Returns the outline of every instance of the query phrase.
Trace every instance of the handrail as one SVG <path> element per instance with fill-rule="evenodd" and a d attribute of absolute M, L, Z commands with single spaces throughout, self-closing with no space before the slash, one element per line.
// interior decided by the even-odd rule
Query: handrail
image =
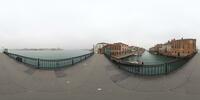
<path fill-rule="evenodd" d="M 90 52 L 90 53 L 74 57 L 67 58 L 61 59 L 47 59 L 33 58 L 20 55 L 12 53 L 6 52 L 3 53 L 14 59 L 18 61 L 19 62 L 29 65 L 30 65 L 35 68 L 40 69 L 51 69 L 64 68 L 64 67 L 73 65 L 87 59 L 87 58 L 91 57 L 94 53 L 95 52 Z"/>
<path fill-rule="evenodd" d="M 135 64 L 128 62 L 118 59 L 116 59 L 110 56 L 105 54 L 106 57 L 111 61 L 119 67 L 117 68 L 119 68 L 126 71 L 137 75 L 152 76 L 164 75 L 174 71 L 181 67 L 189 61 L 195 54 L 194 54 L 190 56 L 188 56 L 184 58 L 177 58 L 173 60 L 160 64 L 153 64 L 149 65 L 143 64 Z"/>

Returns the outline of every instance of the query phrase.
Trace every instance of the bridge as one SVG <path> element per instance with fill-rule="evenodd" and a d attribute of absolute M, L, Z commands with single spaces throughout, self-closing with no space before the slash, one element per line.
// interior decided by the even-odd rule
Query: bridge
<path fill-rule="evenodd" d="M 200 54 L 196 54 L 191 60 L 180 69 L 174 72 L 167 75 L 150 77 L 146 76 L 139 76 L 128 73 L 120 69 L 115 65 L 108 60 L 105 56 L 96 54 L 88 59 L 70 67 L 65 68 L 57 70 L 42 70 L 33 68 L 18 62 L 10 58 L 4 54 L 0 54 L 0 99 L 3 100 L 65 100 L 69 99 L 70 100 L 80 99 L 93 100 L 111 99 L 118 100 L 126 99 L 147 100 L 145 99 L 152 100 L 188 100 L 190 99 L 195 100 L 199 100 L 200 96 L 200 58 Z"/>

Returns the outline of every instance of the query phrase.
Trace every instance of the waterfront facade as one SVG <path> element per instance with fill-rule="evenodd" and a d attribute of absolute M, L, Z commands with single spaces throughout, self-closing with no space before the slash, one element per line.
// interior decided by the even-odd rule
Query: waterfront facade
<path fill-rule="evenodd" d="M 113 54 L 111 52 L 112 48 L 112 44 L 109 44 L 107 45 L 102 48 L 104 52 L 103 53 L 110 56 Z"/>
<path fill-rule="evenodd" d="M 158 54 L 159 50 L 162 46 L 162 44 L 158 44 L 153 47 L 149 49 L 149 51 L 154 53 L 157 54 Z"/>
<path fill-rule="evenodd" d="M 185 57 L 193 54 L 197 52 L 196 43 L 196 39 L 182 39 L 184 38 L 177 40 L 173 39 L 173 40 L 166 42 L 168 43 L 162 44 L 158 44 L 153 47 L 149 49 L 149 51 L 155 53 L 155 54 L 159 54 L 167 56 L 178 57 Z"/>
<path fill-rule="evenodd" d="M 103 49 L 104 53 L 110 56 L 115 56 L 115 57 L 119 56 L 124 55 L 130 52 L 129 50 L 129 46 L 126 44 L 119 42 L 118 43 L 110 44 L 107 45 L 103 47 Z"/>
<path fill-rule="evenodd" d="M 94 48 L 94 53 L 98 54 L 96 53 L 101 54 L 103 53 L 103 49 L 101 49 L 109 43 L 105 43 L 103 42 L 101 43 L 97 43 Z"/>
<path fill-rule="evenodd" d="M 126 44 L 119 42 L 117 43 L 109 44 L 105 46 L 101 49 L 104 49 L 102 50 L 104 54 L 120 59 L 120 58 L 124 58 L 132 55 L 140 55 L 144 53 L 145 49 L 140 47 L 134 46 L 130 46 Z"/>
<path fill-rule="evenodd" d="M 171 53 L 172 56 L 177 56 L 180 57 L 178 56 L 182 57 L 186 56 L 191 55 L 197 52 L 196 43 L 196 39 L 182 39 L 180 40 L 172 40 L 171 44 L 172 48 Z"/>
<path fill-rule="evenodd" d="M 113 56 L 119 56 L 124 55 L 128 53 L 128 48 L 130 47 L 126 44 L 120 42 L 118 43 L 114 43 L 112 46 L 112 53 L 111 51 L 112 55 Z"/>
<path fill-rule="evenodd" d="M 145 51 L 145 49 L 140 47 L 134 46 L 129 46 L 128 51 L 130 53 L 134 53 L 136 55 L 140 55 L 144 53 Z"/>

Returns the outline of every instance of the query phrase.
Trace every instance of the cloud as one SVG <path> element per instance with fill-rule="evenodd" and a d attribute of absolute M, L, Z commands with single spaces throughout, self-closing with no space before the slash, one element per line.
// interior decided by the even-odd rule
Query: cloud
<path fill-rule="evenodd" d="M 128 44 L 133 45 L 141 46 L 147 48 L 152 46 L 157 43 L 163 43 L 171 39 L 176 38 L 195 38 L 200 39 L 200 30 L 198 27 L 200 24 L 200 9 L 199 5 L 200 1 L 195 1 L 169 0 L 165 1 L 155 0 L 148 1 L 150 0 L 106 0 L 73 0 L 69 1 L 63 0 L 36 0 L 32 1 L 22 0 L 14 1 L 16 0 L 5 0 L 0 2 L 0 14 L 1 12 L 0 21 L 0 46 L 11 48 L 26 48 L 49 47 L 58 47 L 68 49 L 91 48 L 93 44 L 100 42 L 124 42 Z M 198 47 L 200 47 L 200 42 L 197 40 Z"/>

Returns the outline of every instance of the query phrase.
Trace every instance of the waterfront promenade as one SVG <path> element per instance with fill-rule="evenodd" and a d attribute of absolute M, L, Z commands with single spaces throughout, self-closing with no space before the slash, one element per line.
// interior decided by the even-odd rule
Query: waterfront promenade
<path fill-rule="evenodd" d="M 171 73 L 167 75 L 152 77 L 136 76 L 119 69 L 106 58 L 102 55 L 95 55 L 82 62 L 70 67 L 64 69 L 52 71 L 44 70 L 33 69 L 30 67 L 17 62 L 14 60 L 3 54 L 0 54 L 0 99 L 3 100 L 67 100 L 65 99 L 74 100 L 81 100 L 79 99 L 88 100 L 103 100 L 101 99 L 110 100 L 128 100 L 132 99 L 141 100 L 188 100 L 199 100 L 200 96 L 200 58 L 200 54 L 196 54 L 188 63 L 175 72 Z"/>

